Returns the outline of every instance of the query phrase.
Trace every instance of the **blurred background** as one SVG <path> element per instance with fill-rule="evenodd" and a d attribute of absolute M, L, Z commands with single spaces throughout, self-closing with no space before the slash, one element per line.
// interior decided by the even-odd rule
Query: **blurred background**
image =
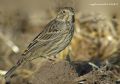
<path fill-rule="evenodd" d="M 120 42 L 119 44 L 120 30 L 119 26 L 120 18 L 120 10 L 119 12 L 120 6 L 120 1 L 118 0 L 0 0 L 0 70 L 2 70 L 6 71 L 15 64 L 18 58 L 19 60 L 20 55 L 26 48 L 36 35 L 38 35 L 40 31 L 44 28 L 46 24 L 56 17 L 57 11 L 59 8 L 64 7 L 73 7 L 75 10 L 76 17 L 75 28 L 75 33 L 71 43 L 69 47 L 67 47 L 64 51 L 59 54 L 60 59 L 65 59 L 69 52 L 70 50 L 70 60 L 74 62 L 81 62 L 85 61 L 98 60 L 103 61 L 107 60 L 111 61 L 111 57 L 113 61 L 113 57 L 115 62 L 116 63 L 118 63 L 118 59 L 120 58 L 119 54 L 120 46 L 119 48 Z M 33 67 L 34 63 L 27 67 L 29 68 Z"/>

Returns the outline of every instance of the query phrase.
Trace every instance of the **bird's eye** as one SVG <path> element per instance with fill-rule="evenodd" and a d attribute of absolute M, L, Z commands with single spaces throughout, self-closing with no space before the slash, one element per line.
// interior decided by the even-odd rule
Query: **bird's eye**
<path fill-rule="evenodd" d="M 62 13 L 65 13 L 65 11 L 62 11 Z"/>

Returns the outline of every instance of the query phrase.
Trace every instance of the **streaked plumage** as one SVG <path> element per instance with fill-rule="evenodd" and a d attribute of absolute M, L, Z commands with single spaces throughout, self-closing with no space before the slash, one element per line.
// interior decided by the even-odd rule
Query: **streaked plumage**
<path fill-rule="evenodd" d="M 26 61 L 36 59 L 34 58 L 42 57 L 46 58 L 47 57 L 54 56 L 67 47 L 71 40 L 73 35 L 74 29 L 74 13 L 73 8 L 69 7 L 64 7 L 66 8 L 62 8 L 58 13 L 57 17 L 49 23 L 48 24 L 42 32 L 31 42 L 25 51 L 22 55 L 21 57 L 15 65 L 6 73 L 5 77 L 6 81 L 9 81 L 10 77 L 16 69 L 17 68 L 24 62 Z"/>

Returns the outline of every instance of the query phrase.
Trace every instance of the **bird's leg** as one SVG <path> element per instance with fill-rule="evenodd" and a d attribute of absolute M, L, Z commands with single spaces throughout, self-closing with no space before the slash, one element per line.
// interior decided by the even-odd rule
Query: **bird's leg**
<path fill-rule="evenodd" d="M 47 59 L 53 62 L 55 62 L 55 59 L 47 57 L 46 56 Z"/>
<path fill-rule="evenodd" d="M 56 55 L 49 57 L 47 56 L 46 58 L 53 62 L 56 62 L 57 60 L 57 59 Z"/>
<path fill-rule="evenodd" d="M 57 58 L 55 54 L 53 57 L 56 58 Z"/>
<path fill-rule="evenodd" d="M 53 62 L 52 64 L 55 64 L 59 62 L 61 60 L 55 55 L 51 57 L 48 57 L 46 58 Z"/>
<path fill-rule="evenodd" d="M 39 56 L 35 57 L 31 59 L 30 59 L 27 61 L 31 61 L 40 57 L 46 59 L 50 60 L 48 61 L 53 61 L 54 63 L 55 59 L 56 61 L 55 56 L 51 58 L 52 57 L 44 56 Z"/>

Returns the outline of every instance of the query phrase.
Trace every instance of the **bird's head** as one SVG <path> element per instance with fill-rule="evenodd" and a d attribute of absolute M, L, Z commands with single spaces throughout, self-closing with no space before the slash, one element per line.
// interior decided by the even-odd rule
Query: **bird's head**
<path fill-rule="evenodd" d="M 74 14 L 74 9 L 70 7 L 65 7 L 60 9 L 56 18 L 58 21 L 69 22 L 74 22 L 75 17 L 74 19 L 75 12 Z"/>

